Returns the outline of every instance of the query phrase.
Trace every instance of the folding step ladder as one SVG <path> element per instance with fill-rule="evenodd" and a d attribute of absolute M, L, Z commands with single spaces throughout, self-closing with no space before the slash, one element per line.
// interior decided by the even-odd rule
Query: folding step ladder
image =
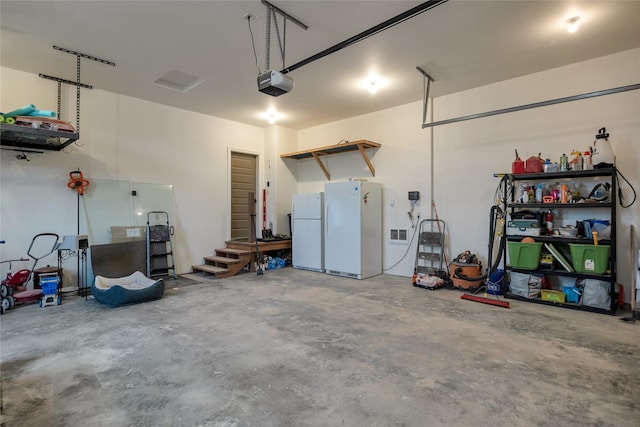
<path fill-rule="evenodd" d="M 147 253 L 147 277 L 151 278 L 161 276 L 168 276 L 170 270 L 174 279 L 176 279 L 175 265 L 171 237 L 174 232 L 173 226 L 170 226 L 168 213 L 163 211 L 149 211 L 147 215 L 146 245 Z M 151 218 L 153 214 L 156 224 L 151 225 Z M 160 220 L 164 219 L 164 223 L 156 223 L 162 221 Z"/>
<path fill-rule="evenodd" d="M 421 274 L 434 275 L 442 278 L 447 276 L 446 265 L 443 269 L 444 260 L 445 240 L 445 223 L 443 220 L 429 219 L 425 219 L 420 222 L 418 231 L 419 235 L 415 264 L 415 273 Z"/>

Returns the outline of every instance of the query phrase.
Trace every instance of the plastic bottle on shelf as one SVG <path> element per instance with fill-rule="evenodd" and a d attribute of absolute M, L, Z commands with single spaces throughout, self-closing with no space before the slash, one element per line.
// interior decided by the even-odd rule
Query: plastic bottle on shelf
<path fill-rule="evenodd" d="M 578 157 L 578 170 L 583 170 L 584 168 L 584 159 L 581 152 L 580 154 L 579 152 Z"/>
<path fill-rule="evenodd" d="M 546 231 L 548 235 L 552 235 L 553 233 L 553 225 L 554 217 L 553 213 L 551 209 L 549 209 L 545 215 L 545 217 Z"/>
<path fill-rule="evenodd" d="M 560 191 L 558 187 L 559 187 L 559 183 L 555 183 L 551 191 L 551 195 L 553 199 L 554 202 L 558 202 L 558 201 L 560 198 Z"/>
<path fill-rule="evenodd" d="M 571 154 L 573 157 L 569 163 L 571 170 L 577 171 L 581 171 L 583 162 L 582 155 L 582 151 L 572 150 Z"/>
<path fill-rule="evenodd" d="M 590 150 L 589 152 L 588 150 L 584 152 L 583 161 L 583 169 L 586 170 L 591 170 L 594 168 L 593 167 Z"/>
<path fill-rule="evenodd" d="M 521 183 L 518 187 L 517 200 L 522 203 L 527 203 L 528 201 L 528 190 L 525 184 Z"/>
<path fill-rule="evenodd" d="M 560 158 L 560 170 L 561 172 L 565 172 L 568 171 L 568 158 L 564 152 Z"/>
<path fill-rule="evenodd" d="M 543 195 L 542 184 L 537 184 L 535 192 L 535 198 L 536 202 L 541 203 L 542 203 L 543 197 Z"/>
<path fill-rule="evenodd" d="M 573 198 L 573 200 L 579 201 L 582 197 L 583 191 L 583 183 L 574 183 L 572 192 Z"/>

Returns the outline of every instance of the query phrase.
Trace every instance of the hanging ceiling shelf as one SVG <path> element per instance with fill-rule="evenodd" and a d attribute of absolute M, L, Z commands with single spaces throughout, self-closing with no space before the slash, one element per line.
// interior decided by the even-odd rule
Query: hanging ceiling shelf
<path fill-rule="evenodd" d="M 84 58 L 112 66 L 116 66 L 113 62 L 53 45 L 53 49 L 76 56 L 76 82 L 39 73 L 39 77 L 58 82 L 57 112 L 55 117 L 60 118 L 61 112 L 62 84 L 68 84 L 76 87 L 76 124 L 74 132 L 55 130 L 48 128 L 25 126 L 16 124 L 0 123 L 0 146 L 15 147 L 2 149 L 29 152 L 39 152 L 34 150 L 60 151 L 79 139 L 80 127 L 80 88 L 92 89 L 92 86 L 80 82 L 80 59 Z"/>
<path fill-rule="evenodd" d="M 72 132 L 56 131 L 3 123 L 0 123 L 0 133 L 1 145 L 19 148 L 26 148 L 30 149 L 59 151 L 76 141 L 79 137 L 78 133 Z"/>
<path fill-rule="evenodd" d="M 316 161 L 328 180 L 330 180 L 330 174 L 322 162 L 319 156 L 336 154 L 354 151 L 360 151 L 361 154 L 373 176 L 375 176 L 375 169 L 368 156 L 365 150 L 371 148 L 379 148 L 381 144 L 366 140 L 359 140 L 357 141 L 347 142 L 339 144 L 291 153 L 283 154 L 280 157 L 284 159 L 287 158 L 300 160 L 313 157 Z"/>

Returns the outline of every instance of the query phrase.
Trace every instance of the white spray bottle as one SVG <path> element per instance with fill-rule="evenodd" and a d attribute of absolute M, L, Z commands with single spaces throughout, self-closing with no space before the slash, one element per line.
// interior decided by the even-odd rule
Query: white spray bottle
<path fill-rule="evenodd" d="M 606 128 L 602 127 L 598 132 L 595 137 L 594 145 L 591 149 L 591 161 L 595 169 L 596 168 L 609 168 L 614 166 L 615 162 L 615 157 L 609 141 L 609 133 L 606 132 Z"/>

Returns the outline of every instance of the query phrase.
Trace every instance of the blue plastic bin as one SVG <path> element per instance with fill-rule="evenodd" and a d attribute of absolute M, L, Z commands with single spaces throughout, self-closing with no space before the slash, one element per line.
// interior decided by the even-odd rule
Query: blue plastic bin
<path fill-rule="evenodd" d="M 56 294 L 59 282 L 60 281 L 58 276 L 53 276 L 47 277 L 41 276 L 39 284 L 41 288 L 44 295 L 51 295 Z"/>
<path fill-rule="evenodd" d="M 579 289 L 578 289 L 573 286 L 563 286 L 561 291 L 565 294 L 566 298 L 566 302 L 577 303 L 578 303 L 581 295 Z"/>

